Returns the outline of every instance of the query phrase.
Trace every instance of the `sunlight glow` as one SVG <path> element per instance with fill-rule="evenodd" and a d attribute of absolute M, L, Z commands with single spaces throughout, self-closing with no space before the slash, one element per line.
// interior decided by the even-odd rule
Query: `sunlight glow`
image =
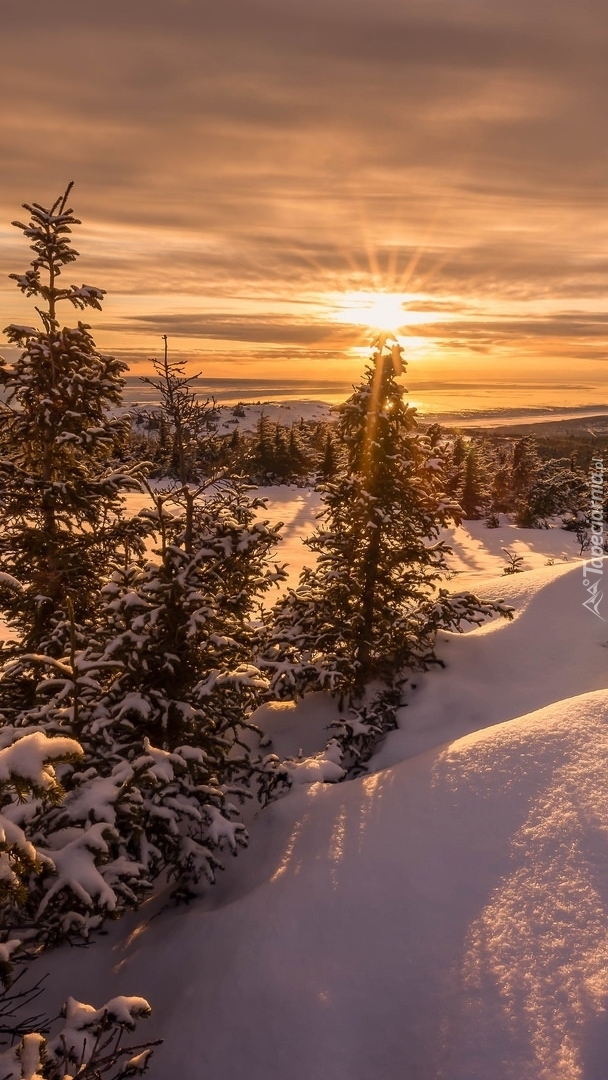
<path fill-rule="evenodd" d="M 351 292 L 337 298 L 338 313 L 337 317 L 339 321 L 368 327 L 373 330 L 395 332 L 415 321 L 413 317 L 420 313 L 404 310 L 404 303 L 411 299 L 410 294 L 396 293 Z"/>

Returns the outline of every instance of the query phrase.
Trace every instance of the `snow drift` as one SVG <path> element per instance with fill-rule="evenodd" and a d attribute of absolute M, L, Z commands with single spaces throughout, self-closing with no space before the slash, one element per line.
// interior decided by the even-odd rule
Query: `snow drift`
<path fill-rule="evenodd" d="M 448 638 L 446 672 L 428 673 L 402 718 L 403 729 L 387 739 L 374 774 L 345 784 L 301 786 L 260 814 L 252 829 L 251 846 L 201 901 L 152 919 L 153 905 L 115 927 L 106 943 L 75 954 L 66 949 L 48 958 L 58 999 L 70 993 L 88 1001 L 128 992 L 143 993 L 152 1003 L 154 1032 L 167 1040 L 151 1065 L 154 1080 L 177 1076 L 182 1080 L 361 1080 L 604 1080 L 608 1041 L 605 1007 L 608 999 L 608 677 L 604 624 L 581 608 L 581 569 L 555 566 L 505 581 L 507 597 L 519 609 L 515 621 Z M 431 738 L 448 741 L 402 761 Z M 449 742 L 451 731 L 495 725 Z"/>

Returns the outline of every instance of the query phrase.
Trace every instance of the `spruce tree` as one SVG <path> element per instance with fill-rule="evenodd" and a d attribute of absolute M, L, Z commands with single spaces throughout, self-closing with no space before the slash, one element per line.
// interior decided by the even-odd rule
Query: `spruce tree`
<path fill-rule="evenodd" d="M 0 949 L 5 948 L 11 937 L 10 925 L 19 919 L 18 912 L 27 900 L 27 880 L 33 872 L 40 873 L 44 863 L 53 867 L 50 858 L 42 856 L 27 837 L 18 820 L 33 799 L 54 805 L 60 802 L 64 792 L 56 774 L 57 762 L 79 759 L 83 750 L 76 741 L 66 738 L 49 738 L 39 730 L 23 734 L 4 728 L 2 735 L 4 744 L 0 750 L 0 908 L 3 912 Z"/>
<path fill-rule="evenodd" d="M 298 431 L 292 424 L 290 431 L 288 447 L 291 475 L 295 479 L 301 478 L 309 471 L 309 467 L 307 459 L 307 454 L 303 440 L 306 429 L 301 426 Z"/>
<path fill-rule="evenodd" d="M 462 484 L 458 498 L 464 519 L 469 520 L 474 520 L 482 517 L 489 501 L 489 490 L 486 479 L 488 471 L 486 462 L 482 460 L 479 446 L 472 442 L 468 449 L 464 465 L 464 472 Z"/>
<path fill-rule="evenodd" d="M 526 494 L 532 485 L 540 463 L 536 442 L 532 436 L 525 436 L 516 442 L 513 451 L 511 471 L 511 482 L 513 494 L 516 500 L 525 499 Z"/>
<path fill-rule="evenodd" d="M 276 455 L 275 450 L 272 425 L 267 415 L 261 411 L 255 435 L 252 469 L 258 481 L 263 484 L 275 478 Z"/>
<path fill-rule="evenodd" d="M 41 837 L 40 849 L 52 851 L 56 872 L 31 880 L 26 914 L 38 921 L 45 941 L 68 935 L 88 936 L 110 914 L 115 915 L 143 901 L 161 872 L 176 884 L 179 895 L 185 895 L 200 877 L 213 881 L 225 850 L 235 853 L 247 840 L 238 805 L 257 788 L 265 798 L 282 780 L 277 760 L 258 751 L 259 733 L 248 720 L 269 684 L 252 660 L 259 597 L 285 574 L 267 559 L 279 530 L 256 518 L 260 505 L 237 484 L 228 484 L 200 499 L 190 490 L 170 494 L 150 493 L 155 508 L 142 513 L 157 524 L 161 545 L 147 564 L 117 567 L 104 590 L 97 645 L 58 660 L 40 657 L 39 707 L 28 714 L 28 720 L 51 733 L 75 731 L 86 755 L 81 766 L 68 768 L 62 778 L 67 795 L 61 804 L 29 815 L 28 830 Z M 69 867 L 76 860 L 87 869 L 87 887 L 72 888 Z"/>
<path fill-rule="evenodd" d="M 465 465 L 468 449 L 468 442 L 462 434 L 457 434 L 452 443 L 448 468 L 448 474 L 446 478 L 446 491 L 456 499 L 461 490 L 464 478 Z"/>
<path fill-rule="evenodd" d="M 203 746 L 209 733 L 239 742 L 241 729 L 247 728 L 246 714 L 258 705 L 254 691 L 261 674 L 251 665 L 255 636 L 253 624 L 262 595 L 286 574 L 268 559 L 279 538 L 280 528 L 256 517 L 264 502 L 250 499 L 244 486 L 237 479 L 205 494 L 187 489 L 167 494 L 150 492 L 156 506 L 151 514 L 160 528 L 160 546 L 147 564 L 116 571 L 104 590 L 107 625 L 103 660 L 123 664 L 103 707 L 116 703 L 125 715 L 125 699 L 149 698 L 143 729 L 153 743 L 170 751 L 187 741 Z M 228 767 L 236 771 L 236 757 Z"/>
<path fill-rule="evenodd" d="M 0 537 L 0 605 L 22 649 L 37 651 L 49 647 L 54 634 L 67 615 L 66 601 L 70 599 L 77 624 L 90 618 L 99 588 L 110 562 L 122 546 L 137 544 L 137 529 L 122 518 L 121 493 L 131 479 L 109 465 L 114 446 L 124 436 L 125 422 L 110 417 L 107 411 L 121 402 L 123 362 L 97 351 L 89 326 L 79 321 L 76 327 L 61 326 L 59 312 L 63 303 L 78 309 L 100 309 L 104 291 L 90 285 L 63 285 L 62 275 L 79 256 L 69 240 L 73 225 L 81 224 L 68 205 L 72 184 L 48 209 L 36 203 L 23 205 L 30 215 L 29 223 L 13 222 L 30 242 L 35 257 L 26 273 L 10 275 L 25 295 L 34 298 L 39 319 L 38 327 L 11 324 L 5 331 L 10 343 L 22 352 L 12 365 L 0 357 L 0 385 L 4 390 L 0 483 L 4 525 Z"/>
<path fill-rule="evenodd" d="M 323 456 L 320 466 L 319 475 L 321 480 L 326 481 L 332 479 L 335 474 L 337 466 L 337 461 L 333 435 L 331 431 L 327 430 L 323 452 Z"/>
<path fill-rule="evenodd" d="M 490 482 L 490 502 L 488 520 L 495 528 L 499 525 L 499 513 L 509 513 L 513 505 L 512 480 L 512 452 L 509 446 L 500 445 L 496 450 L 492 464 Z"/>
<path fill-rule="evenodd" d="M 143 377 L 141 381 L 155 388 L 161 402 L 153 414 L 159 423 L 159 440 L 158 449 L 164 473 L 185 484 L 197 478 L 202 444 L 208 446 L 210 438 L 217 425 L 217 412 L 213 399 L 200 400 L 192 388 L 201 373 L 186 377 L 184 363 L 169 356 L 167 335 L 163 335 L 164 348 L 162 360 L 152 359 L 155 377 Z"/>
<path fill-rule="evenodd" d="M 104 295 L 88 287 L 58 289 L 60 269 L 75 258 L 66 235 L 76 220 L 66 205 L 69 191 L 47 211 L 33 204 L 31 233 L 40 256 L 26 286 L 48 299 L 41 331 L 11 328 L 14 341 L 25 334 L 26 350 L 12 369 L 5 365 L 6 382 L 19 407 L 10 418 L 12 437 L 23 436 L 23 447 L 9 445 L 4 466 L 8 528 L 0 549 L 5 558 L 0 584 L 16 598 L 12 624 L 22 627 L 22 641 L 3 671 L 3 688 L 16 728 L 79 740 L 84 760 L 57 767 L 66 796 L 58 806 L 44 799 L 14 811 L 14 822 L 41 855 L 40 867 L 29 866 L 26 898 L 14 918 L 46 943 L 68 935 L 88 936 L 104 919 L 140 902 L 161 872 L 185 888 L 202 875 L 213 881 L 223 847 L 235 852 L 246 836 L 235 802 L 256 782 L 267 791 L 278 782 L 275 760 L 250 762 L 255 733 L 248 720 L 268 682 L 252 664 L 253 623 L 261 594 L 284 574 L 268 561 L 278 530 L 256 519 L 259 505 L 233 484 L 207 492 L 184 484 L 168 497 L 149 491 L 154 507 L 128 522 L 121 520 L 120 491 L 132 478 L 103 467 L 118 426 L 106 417 L 107 405 L 119 402 L 121 364 L 96 352 L 86 326 L 60 331 L 54 307 L 61 299 L 76 303 Z M 156 556 L 144 561 L 137 542 L 153 530 L 161 539 Z M 29 511 L 18 499 L 18 476 L 30 491 Z M 39 432 L 35 424 L 36 408 L 44 415 Z M 28 540 L 33 554 L 30 567 L 25 558 Z M 30 472 L 14 463 L 21 453 Z"/>
<path fill-rule="evenodd" d="M 327 688 L 341 697 L 350 713 L 341 734 L 345 751 L 360 760 L 369 754 L 378 736 L 396 723 L 395 713 L 408 672 L 438 663 L 433 646 L 439 628 L 458 628 L 463 621 L 479 622 L 497 608 L 469 594 L 451 595 L 437 585 L 445 571 L 449 549 L 438 533 L 458 512 L 458 507 L 444 493 L 445 471 L 437 452 L 418 430 L 414 410 L 403 401 L 404 390 L 396 379 L 401 370 L 401 347 L 383 336 L 378 339 L 364 380 L 340 408 L 335 438 L 343 448 L 346 464 L 333 481 L 321 486 L 324 502 L 318 531 L 306 542 L 317 555 L 316 565 L 303 571 L 298 587 L 276 605 L 264 652 L 277 696 L 297 696 L 310 689 Z M 368 688 L 374 682 L 382 688 L 370 699 Z"/>
<path fill-rule="evenodd" d="M 23 735 L 3 729 L 3 738 L 8 743 L 0 749 L 0 907 L 3 916 L 0 934 L 0 1074 L 4 1080 L 64 1080 L 76 1073 L 84 1080 L 119 1080 L 145 1071 L 155 1043 L 124 1045 L 122 1035 L 134 1029 L 138 1018 L 150 1015 L 150 1005 L 142 998 L 116 998 L 96 1010 L 71 998 L 62 1011 L 63 1019 L 51 1038 L 44 1015 L 26 1016 L 22 1010 L 40 996 L 42 980 L 24 989 L 16 980 L 25 972 L 24 962 L 28 957 L 27 943 L 14 936 L 10 926 L 19 920 L 18 911 L 27 900 L 31 876 L 49 868 L 54 869 L 52 857 L 37 850 L 15 820 L 15 811 L 30 806 L 34 799 L 52 803 L 59 802 L 63 793 L 56 771 L 60 761 L 75 760 L 83 753 L 77 742 L 64 738 L 47 738 L 41 731 Z M 75 885 L 86 887 L 87 867 L 74 859 L 71 869 Z M 22 966 L 14 981 L 14 962 Z M 37 1029 L 42 1021 L 44 1034 Z"/>
<path fill-rule="evenodd" d="M 549 528 L 552 516 L 565 515 L 576 520 L 578 514 L 584 514 L 588 503 L 588 481 L 582 471 L 573 471 L 567 458 L 554 458 L 537 464 L 526 488 L 520 493 L 516 506 L 516 522 L 520 527 L 535 528 Z"/>

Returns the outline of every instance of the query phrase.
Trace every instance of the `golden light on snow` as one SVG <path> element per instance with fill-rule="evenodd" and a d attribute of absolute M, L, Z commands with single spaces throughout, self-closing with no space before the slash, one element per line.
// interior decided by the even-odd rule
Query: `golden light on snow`
<path fill-rule="evenodd" d="M 296 875 L 300 872 L 301 861 L 295 861 L 295 852 L 304 827 L 309 819 L 310 815 L 306 813 L 303 818 L 295 823 L 294 828 L 287 844 L 280 862 L 270 879 L 271 883 L 277 880 L 281 877 L 290 869 Z"/>
<path fill-rule="evenodd" d="M 347 821 L 345 809 L 341 810 L 334 823 L 330 839 L 329 850 L 328 854 L 330 875 L 334 889 L 337 889 L 339 883 L 337 870 L 343 860 L 345 851 L 345 841 Z"/>

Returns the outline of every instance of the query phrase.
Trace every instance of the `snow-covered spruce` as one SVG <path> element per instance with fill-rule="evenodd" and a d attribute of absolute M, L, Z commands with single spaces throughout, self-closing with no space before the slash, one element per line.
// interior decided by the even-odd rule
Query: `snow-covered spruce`
<path fill-rule="evenodd" d="M 265 788 L 277 781 L 276 761 L 265 762 L 252 748 L 258 744 L 257 733 L 248 720 L 269 684 L 252 662 L 255 637 L 254 620 L 261 596 L 285 575 L 282 569 L 269 561 L 280 531 L 255 517 L 262 503 L 249 498 L 244 488 L 233 481 L 200 499 L 188 488 L 172 496 L 174 507 L 181 505 L 181 513 L 169 512 L 163 495 L 157 495 L 154 515 L 162 537 L 156 560 L 143 567 L 116 573 L 104 590 L 110 635 L 103 656 L 105 662 L 121 661 L 121 671 L 95 711 L 91 729 L 103 759 L 108 752 L 107 737 L 117 740 L 119 762 L 136 759 L 142 732 L 181 765 L 165 795 L 157 792 L 146 812 L 146 873 L 154 875 L 164 868 L 183 885 L 204 875 L 212 881 L 219 863 L 215 853 L 223 847 L 233 851 L 247 839 L 233 803 L 246 797 L 253 782 Z"/>
<path fill-rule="evenodd" d="M 446 477 L 446 491 L 458 500 L 465 520 L 484 518 L 490 527 L 498 527 L 500 513 L 513 513 L 518 526 L 524 528 L 548 528 L 555 516 L 564 515 L 569 522 L 582 518 L 588 504 L 588 479 L 574 452 L 567 458 L 550 457 L 545 459 L 537 441 L 530 435 L 516 440 L 488 438 L 479 434 L 468 438 L 460 434 L 455 436 L 447 436 L 448 466 Z"/>
<path fill-rule="evenodd" d="M 158 431 L 154 456 L 155 464 L 161 475 L 172 477 L 185 484 L 196 479 L 201 470 L 208 474 L 218 452 L 218 446 L 214 434 L 217 427 L 219 414 L 212 399 L 200 400 L 192 387 L 200 377 L 200 372 L 190 376 L 186 376 L 183 362 L 169 357 L 168 340 L 164 334 L 164 352 L 162 360 L 153 359 L 154 376 L 141 378 L 158 393 L 160 404 L 142 415 L 144 420 Z"/>
<path fill-rule="evenodd" d="M 524 528 L 548 528 L 550 519 L 562 514 L 567 518 L 583 517 L 589 506 L 589 480 L 582 470 L 573 468 L 571 461 L 567 458 L 539 461 L 533 445 L 526 448 L 526 462 L 529 468 L 516 497 L 516 523 Z M 530 443 L 530 440 L 522 440 L 514 449 L 514 458 L 516 459 L 521 443 Z M 523 453 L 518 461 L 521 476 Z"/>
<path fill-rule="evenodd" d="M 3 1080 L 87 1080 L 116 1080 L 143 1073 L 146 1069 L 155 1043 L 124 1045 L 124 1033 L 134 1030 L 138 1019 L 149 1016 L 151 1011 L 147 1001 L 137 997 L 116 997 L 98 1009 L 70 998 L 63 1009 L 63 1021 L 52 1037 L 38 1031 L 22 1016 L 23 1007 L 39 996 L 39 986 L 16 990 L 11 987 L 13 960 L 23 943 L 10 934 L 10 913 L 22 904 L 32 873 L 55 872 L 59 869 L 49 856 L 36 849 L 12 819 L 11 810 L 16 805 L 31 805 L 33 799 L 57 802 L 63 794 L 56 772 L 59 763 L 77 760 L 83 753 L 78 743 L 68 738 L 48 738 L 41 731 L 24 735 L 15 734 L 15 741 L 0 750 L 0 901 L 3 911 L 3 939 L 0 945 L 0 1008 L 3 1016 L 0 1025 L 0 1075 Z M 75 861 L 68 870 L 76 879 L 80 869 Z"/>
<path fill-rule="evenodd" d="M 24 294 L 35 299 L 41 326 L 9 325 L 5 331 L 10 344 L 23 350 L 13 365 L 0 358 L 0 384 L 4 393 L 0 439 L 0 491 L 3 509 L 3 527 L 0 539 L 0 606 L 22 648 L 39 650 L 58 638 L 51 647 L 60 654 L 65 644 L 67 622 L 66 599 L 71 599 L 77 624 L 89 619 L 108 563 L 126 546 L 132 551 L 139 543 L 141 523 L 132 523 L 122 515 L 121 492 L 134 484 L 131 474 L 110 467 L 108 457 L 126 434 L 123 421 L 108 418 L 107 409 L 121 401 L 123 362 L 98 352 L 88 326 L 80 321 L 76 327 L 62 327 L 57 312 L 62 302 L 81 310 L 101 307 L 104 291 L 91 286 L 61 285 L 62 274 L 79 256 L 70 243 L 71 227 L 80 223 L 67 204 L 72 185 L 48 210 L 36 204 L 24 204 L 31 217 L 29 223 L 14 222 L 30 242 L 35 257 L 25 274 L 11 274 Z M 23 703 L 31 686 L 14 684 L 13 693 Z M 8 686 L 2 704 L 6 708 Z"/>
<path fill-rule="evenodd" d="M 246 840 L 246 830 L 239 820 L 238 805 L 256 784 L 266 794 L 285 778 L 276 759 L 257 750 L 258 734 L 248 720 L 269 684 L 251 661 L 255 614 L 259 598 L 284 572 L 268 561 L 279 530 L 255 519 L 258 507 L 237 484 L 198 499 L 191 490 L 171 494 L 172 512 L 166 495 L 157 494 L 152 517 L 162 539 L 154 560 L 115 571 L 105 588 L 96 644 L 60 659 L 37 654 L 20 660 L 39 667 L 38 705 L 22 715 L 21 721 L 53 733 L 74 733 L 86 752 L 82 764 L 64 769 L 65 798 L 60 806 L 42 805 L 19 822 L 53 864 L 53 873 L 41 873 L 31 880 L 24 918 L 37 922 L 46 941 L 76 933 L 85 936 L 107 916 L 139 903 L 162 872 L 183 892 L 202 876 L 213 882 L 223 850 L 235 853 Z"/>
<path fill-rule="evenodd" d="M 15 809 L 30 806 L 33 799 L 53 805 L 60 801 L 63 791 L 55 770 L 59 762 L 76 761 L 82 756 L 82 749 L 75 740 L 67 738 L 49 738 L 40 731 L 20 736 L 13 732 L 9 735 L 14 741 L 0 749 L 0 904 L 4 912 L 3 927 L 6 931 L 12 921 L 10 913 L 26 902 L 27 882 L 31 873 L 40 873 L 44 865 L 52 873 L 55 865 L 33 845 L 15 819 Z M 4 953 L 0 953 L 0 963 L 7 964 L 10 954 L 5 939 L 3 945 Z"/>
<path fill-rule="evenodd" d="M 160 1040 L 136 1045 L 124 1044 L 125 1034 L 134 1030 L 139 1020 L 151 1016 L 150 1004 L 144 998 L 120 996 L 112 999 L 99 1008 L 69 998 L 62 1010 L 62 1022 L 51 1037 L 34 1031 L 26 1033 L 11 1047 L 0 1052 L 0 1075 L 3 1080 L 77 1080 L 121 1080 L 144 1073 L 147 1069 L 154 1047 Z"/>
<path fill-rule="evenodd" d="M 51 487 L 72 497 L 82 490 L 82 517 L 78 500 L 49 503 L 47 487 L 42 486 L 39 528 L 49 522 L 53 568 L 66 559 L 72 577 L 56 576 L 57 593 L 38 595 L 28 616 L 27 601 L 43 571 L 23 583 L 10 563 L 0 579 L 14 602 L 13 623 L 23 623 L 21 647 L 2 673 L 4 696 L 23 734 L 35 727 L 52 734 L 78 737 L 86 751 L 83 766 L 62 769 L 67 799 L 58 807 L 45 800 L 12 808 L 12 828 L 37 845 L 40 857 L 18 910 L 13 910 L 7 924 L 27 929 L 36 924 L 45 942 L 76 932 L 85 936 L 107 916 L 139 902 L 162 871 L 175 878 L 182 889 L 202 875 L 213 881 L 222 847 L 234 851 L 247 838 L 234 801 L 243 798 L 253 775 L 267 793 L 282 779 L 272 756 L 250 765 L 250 747 L 240 736 L 252 727 L 245 721 L 267 684 L 251 663 L 251 619 L 260 595 L 283 574 L 265 561 L 278 532 L 254 521 L 256 508 L 239 489 L 226 487 L 197 508 L 196 492 L 183 488 L 184 514 L 168 514 L 159 496 L 155 513 L 141 516 L 123 527 L 118 505 L 93 499 L 101 483 L 90 475 L 95 440 L 81 417 L 80 440 L 91 452 L 87 458 L 52 456 Z M 156 527 L 160 535 L 159 562 L 132 566 L 117 558 L 107 525 L 117 513 L 113 540 L 128 538 L 132 551 L 145 533 Z M 71 290 L 50 295 L 44 330 L 32 345 L 31 332 L 19 372 L 32 353 L 49 358 L 49 397 L 52 401 L 56 366 L 54 304 Z M 94 400 L 100 445 L 105 445 L 102 407 L 116 400 L 116 381 L 107 370 L 104 394 Z M 67 229 L 64 201 L 48 212 L 30 209 L 50 231 Z M 120 564 L 100 602 L 95 594 L 108 561 Z M 56 394 L 57 423 L 74 424 L 74 417 L 59 415 L 68 398 Z M 76 548 L 71 520 L 91 562 L 91 575 Z M 60 261 L 47 251 L 50 280 L 56 278 Z M 112 473 L 104 478 L 119 492 L 126 477 Z M 75 371 L 74 407 L 84 396 Z M 21 405 L 21 384 L 15 375 L 15 396 Z M 72 302 L 84 303 L 85 295 L 76 289 Z"/>
<path fill-rule="evenodd" d="M 368 758 L 379 738 L 396 724 L 395 715 L 407 673 L 437 664 L 434 645 L 438 629 L 457 629 L 465 622 L 478 622 L 495 612 L 509 613 L 501 603 L 481 601 L 471 594 L 451 595 L 437 584 L 446 573 L 449 548 L 439 536 L 440 528 L 460 515 L 459 506 L 445 495 L 445 460 L 417 428 L 414 412 L 403 400 L 404 389 L 396 380 L 402 369 L 401 348 L 383 336 L 376 341 L 370 369 L 351 397 L 340 407 L 336 436 L 346 453 L 346 464 L 333 481 L 322 486 L 324 502 L 318 531 L 305 542 L 317 555 L 316 566 L 303 570 L 298 587 L 276 605 L 261 649 L 262 665 L 270 674 L 273 693 L 279 697 L 296 697 L 309 690 L 324 688 L 343 699 L 346 717 L 336 733 L 350 767 Z M 372 680 L 378 689 L 370 693 Z"/>

